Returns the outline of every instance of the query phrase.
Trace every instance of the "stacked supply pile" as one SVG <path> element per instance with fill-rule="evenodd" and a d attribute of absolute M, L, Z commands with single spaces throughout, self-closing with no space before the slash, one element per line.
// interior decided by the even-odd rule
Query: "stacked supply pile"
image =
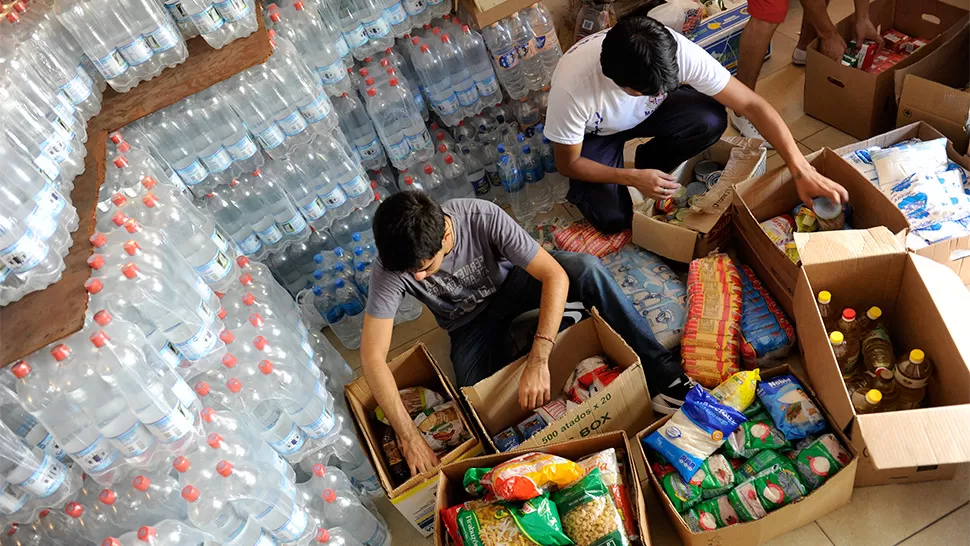
<path fill-rule="evenodd" d="M 764 518 L 777 509 L 805 498 L 849 463 L 852 457 L 835 434 L 826 432 L 827 423 L 824 416 L 793 375 L 776 375 L 764 381 L 756 370 L 736 373 L 709 393 L 699 386 L 690 391 L 683 407 L 668 420 L 642 439 L 651 470 L 685 525 L 694 534 Z"/>

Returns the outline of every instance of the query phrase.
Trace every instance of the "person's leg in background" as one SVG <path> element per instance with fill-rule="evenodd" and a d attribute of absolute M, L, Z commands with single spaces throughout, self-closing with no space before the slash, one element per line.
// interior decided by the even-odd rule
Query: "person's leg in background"
<path fill-rule="evenodd" d="M 576 206 L 587 220 L 600 232 L 611 234 L 630 228 L 632 220 L 632 203 L 626 187 L 615 184 L 600 184 L 571 179 L 567 200 Z M 581 152 L 581 156 L 607 166 L 618 168 L 623 168 L 623 148 L 626 141 L 618 134 L 601 136 L 597 135 L 586 135 Z"/>
<path fill-rule="evenodd" d="M 807 47 L 818 37 L 818 33 L 815 27 L 810 21 L 803 13 L 799 35 L 799 39 L 793 52 L 792 57 L 792 64 L 796 66 L 804 66 L 807 61 Z M 830 0 L 825 0 L 824 3 L 827 8 Z"/>
<path fill-rule="evenodd" d="M 749 0 L 748 7 L 751 16 L 742 33 L 740 39 L 737 68 L 737 79 L 749 88 L 754 91 L 769 46 L 777 28 L 784 21 L 788 11 L 788 0 Z M 753 125 L 744 117 L 731 113 L 731 123 L 743 137 L 764 139 Z"/>
<path fill-rule="evenodd" d="M 671 93 L 655 112 L 639 125 L 621 134 L 625 142 L 634 138 L 653 137 L 649 142 L 640 145 L 636 148 L 635 169 L 655 169 L 669 173 L 682 163 L 710 147 L 724 134 L 727 124 L 725 107 L 715 100 L 689 87 L 680 87 Z"/>
<path fill-rule="evenodd" d="M 672 413 L 681 404 L 686 393 L 693 385 L 684 373 L 679 363 L 679 356 L 671 353 L 656 340 L 649 323 L 634 307 L 615 280 L 599 259 L 588 254 L 557 251 L 551 254 L 568 274 L 570 281 L 568 301 L 580 301 L 589 309 L 595 307 L 603 318 L 632 348 L 640 356 L 646 381 L 653 398 L 655 410 L 665 413 Z"/>

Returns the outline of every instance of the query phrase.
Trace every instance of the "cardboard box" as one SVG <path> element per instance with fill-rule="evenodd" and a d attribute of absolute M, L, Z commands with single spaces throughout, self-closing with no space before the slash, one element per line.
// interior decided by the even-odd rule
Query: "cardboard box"
<path fill-rule="evenodd" d="M 918 248 L 910 247 L 910 249 L 920 255 L 950 267 L 961 279 L 966 284 L 970 284 L 970 235 L 944 241 L 928 246 L 922 245 Z M 836 153 L 841 156 L 853 151 L 874 146 L 886 147 L 901 141 L 916 138 L 923 140 L 932 140 L 945 137 L 940 132 L 925 122 L 917 122 L 858 143 L 851 144 L 838 149 Z M 947 154 L 950 160 L 958 164 L 964 168 L 970 170 L 970 158 L 956 150 L 963 148 L 957 146 L 951 141 L 947 146 Z M 908 75 L 907 82 L 912 77 Z M 970 94 L 966 94 L 969 101 Z"/>
<path fill-rule="evenodd" d="M 668 515 L 676 532 L 685 546 L 738 545 L 758 545 L 807 524 L 850 502 L 859 461 L 859 456 L 846 437 L 835 424 L 831 416 L 819 405 L 826 417 L 831 430 L 853 456 L 853 460 L 816 490 L 797 501 L 767 514 L 764 518 L 702 533 L 693 533 L 685 524 L 664 491 L 659 481 L 648 464 L 647 469 L 649 480 Z M 762 371 L 761 376 L 766 379 L 791 373 L 795 375 L 814 400 L 819 400 L 805 379 L 785 365 Z M 657 429 L 671 417 L 666 416 L 635 436 L 645 459 L 646 453 L 642 440 Z"/>
<path fill-rule="evenodd" d="M 574 408 L 521 444 L 521 448 L 535 448 L 553 443 L 610 431 L 625 430 L 633 434 L 651 421 L 653 414 L 649 393 L 639 357 L 594 309 L 592 317 L 574 325 L 561 333 L 549 358 L 550 376 L 553 397 L 557 397 L 562 387 L 579 362 L 591 356 L 604 355 L 623 370 L 615 380 L 588 400 Z M 520 407 L 518 400 L 519 379 L 526 361 L 523 357 L 490 377 L 470 387 L 463 387 L 461 391 L 470 406 L 472 417 L 482 432 L 486 444 L 497 450 L 493 437 L 504 429 L 515 426 L 533 413 Z"/>
<path fill-rule="evenodd" d="M 785 166 L 770 172 L 759 178 L 749 180 L 736 186 L 735 211 L 735 222 L 742 261 L 750 266 L 788 314 L 793 317 L 792 298 L 800 269 L 766 236 L 759 223 L 782 214 L 791 214 L 793 208 L 800 203 L 791 174 Z M 908 223 L 905 217 L 880 190 L 832 150 L 824 149 L 806 157 L 820 173 L 843 185 L 849 193 L 852 210 L 852 227 L 858 229 L 880 226 L 886 226 L 903 241 L 908 231 Z"/>
<path fill-rule="evenodd" d="M 363 450 L 367 455 L 383 488 L 391 502 L 417 530 L 426 536 L 430 536 L 433 530 L 434 495 L 436 491 L 437 470 L 413 477 L 399 486 L 394 485 L 374 426 L 373 415 L 378 405 L 365 379 L 361 377 L 345 386 L 345 395 L 360 437 L 363 439 Z M 471 437 L 440 458 L 443 465 L 477 455 L 482 452 L 482 445 L 476 437 L 476 432 L 464 411 L 454 388 L 432 357 L 423 343 L 419 343 L 388 363 L 399 389 L 422 386 L 432 389 L 456 402 L 462 422 Z"/>
<path fill-rule="evenodd" d="M 733 74 L 737 74 L 737 67 L 740 37 L 750 17 L 746 2 L 733 8 L 704 19 L 696 31 L 688 37 L 695 43 L 699 45 Z M 764 59 L 769 59 L 773 50 L 770 43 Z"/>
<path fill-rule="evenodd" d="M 437 504 L 435 512 L 435 546 L 445 546 L 451 543 L 440 515 L 442 510 L 470 499 L 463 489 L 463 477 L 466 470 L 475 467 L 491 467 L 526 452 L 537 451 L 560 456 L 574 461 L 603 450 L 613 448 L 626 454 L 626 471 L 625 482 L 641 539 L 641 545 L 650 546 L 651 542 L 644 500 L 640 487 L 640 478 L 628 447 L 626 434 L 621 431 L 594 435 L 589 438 L 560 442 L 537 448 L 516 449 L 509 452 L 479 457 L 443 466 L 439 472 L 437 496 Z"/>
<path fill-rule="evenodd" d="M 805 367 L 817 394 L 839 429 L 848 430 L 853 447 L 861 454 L 857 486 L 951 478 L 957 464 L 970 461 L 970 341 L 970 294 L 952 271 L 925 258 L 905 252 L 895 237 L 883 228 L 837 233 L 801 234 L 796 237 L 804 264 L 795 292 L 795 321 L 805 360 Z M 852 307 L 859 310 L 875 305 L 881 307 L 893 337 L 895 353 L 903 354 L 915 348 L 923 349 L 936 368 L 928 389 L 929 408 L 856 416 L 814 298 L 819 290 L 831 291 L 836 308 Z"/>
<path fill-rule="evenodd" d="M 970 25 L 965 25 L 962 31 L 921 60 L 895 72 L 895 89 L 899 104 L 896 125 L 902 126 L 918 121 L 925 121 L 940 131 L 962 152 L 969 146 L 968 129 L 970 113 L 970 93 L 962 91 L 970 79 Z"/>
<path fill-rule="evenodd" d="M 760 141 L 735 137 L 726 137 L 715 143 L 711 148 L 680 165 L 672 174 L 678 183 L 684 185 L 694 181 L 693 172 L 695 164 L 702 160 L 711 159 L 723 166 L 730 160 L 732 150 L 742 147 L 754 146 L 752 157 L 739 161 L 733 177 L 723 177 L 706 195 L 704 211 L 691 211 L 681 225 L 675 225 L 656 219 L 654 215 L 661 215 L 655 209 L 653 199 L 643 200 L 635 189 L 631 193 L 634 197 L 634 216 L 632 226 L 632 242 L 656 254 L 672 260 L 687 263 L 695 258 L 704 256 L 727 242 L 731 233 L 730 210 L 733 197 L 732 187 L 750 178 L 762 175 L 766 169 L 766 150 L 757 147 Z"/>
<path fill-rule="evenodd" d="M 458 0 L 461 10 L 463 21 L 467 16 L 478 29 L 482 29 L 521 10 L 534 4 L 536 0 Z"/>
<path fill-rule="evenodd" d="M 840 61 L 832 60 L 818 51 L 818 41 L 812 43 L 808 50 L 805 85 L 805 113 L 860 139 L 864 139 L 889 130 L 896 121 L 896 107 L 893 72 L 911 65 L 924 58 L 963 28 L 967 20 L 967 11 L 938 0 L 909 1 L 905 0 L 876 0 L 870 4 L 870 17 L 874 25 L 884 31 L 894 29 L 914 37 L 933 39 L 930 43 L 920 48 L 889 70 L 875 74 L 842 65 Z M 847 42 L 854 37 L 854 14 L 836 24 L 838 31 Z"/>

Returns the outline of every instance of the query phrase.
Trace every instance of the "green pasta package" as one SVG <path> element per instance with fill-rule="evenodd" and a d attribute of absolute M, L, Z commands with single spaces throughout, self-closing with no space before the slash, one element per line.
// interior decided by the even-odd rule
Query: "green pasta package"
<path fill-rule="evenodd" d="M 573 541 L 564 534 L 556 504 L 549 499 L 548 492 L 522 503 L 500 502 L 477 506 L 471 509 L 460 509 L 457 514 L 457 527 L 464 546 L 554 546 L 573 546 Z"/>
<path fill-rule="evenodd" d="M 596 468 L 589 472 L 585 477 L 573 484 L 552 494 L 552 498 L 559 509 L 565 534 L 578 546 L 629 546 L 629 540 L 625 533 L 621 515 L 614 502 L 612 494 L 602 480 L 600 470 Z"/>

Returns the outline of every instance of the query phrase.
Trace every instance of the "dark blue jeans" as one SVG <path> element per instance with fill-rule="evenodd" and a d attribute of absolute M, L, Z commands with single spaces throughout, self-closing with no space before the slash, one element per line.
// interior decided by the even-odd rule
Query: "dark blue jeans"
<path fill-rule="evenodd" d="M 604 319 L 632 348 L 640 356 L 647 382 L 651 392 L 656 393 L 665 388 L 682 373 L 681 368 L 669 351 L 657 342 L 648 323 L 633 306 L 598 258 L 587 254 L 555 251 L 551 254 L 567 273 L 570 281 L 568 301 L 580 301 L 589 309 L 595 307 Z M 511 342 L 510 322 L 521 314 L 539 308 L 542 284 L 521 268 L 516 266 L 487 304 L 487 308 L 469 323 L 449 332 L 451 340 L 451 357 L 456 373 L 459 386 L 470 386 L 488 377 L 514 360 L 516 355 Z"/>
<path fill-rule="evenodd" d="M 607 166 L 618 168 L 624 167 L 623 150 L 627 141 L 637 138 L 655 137 L 636 148 L 635 165 L 636 169 L 655 169 L 669 173 L 684 161 L 702 152 L 715 143 L 725 131 L 727 125 L 726 110 L 720 103 L 690 87 L 680 87 L 669 95 L 657 110 L 637 126 L 625 131 L 609 135 L 585 135 L 581 156 Z M 630 228 L 632 221 L 632 202 L 627 188 L 621 185 L 592 183 L 571 178 L 567 199 L 577 207 L 588 221 L 601 232 L 611 234 Z"/>

